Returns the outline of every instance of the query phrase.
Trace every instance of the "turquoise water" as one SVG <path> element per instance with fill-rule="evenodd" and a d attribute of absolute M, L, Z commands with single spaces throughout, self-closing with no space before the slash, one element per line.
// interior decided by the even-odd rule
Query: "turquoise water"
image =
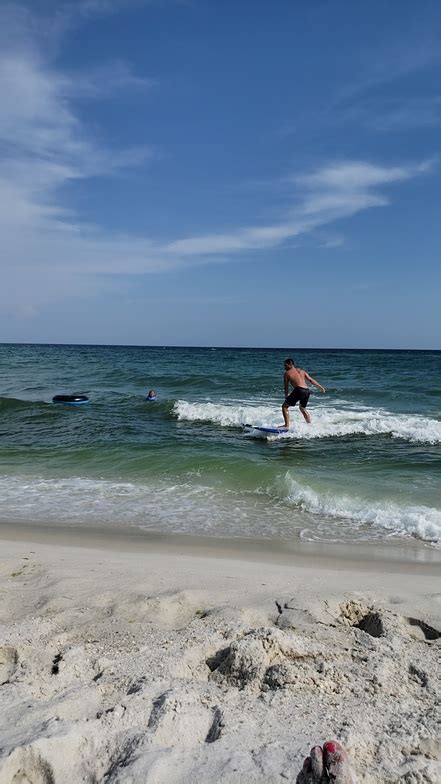
<path fill-rule="evenodd" d="M 411 537 L 430 547 L 441 544 L 441 352 L 202 349 L 88 346 L 0 345 L 0 520 L 57 524 L 135 526 L 150 530 L 229 536 L 338 541 L 384 540 L 393 537 Z M 303 423 L 298 409 L 291 409 L 292 431 L 284 436 L 261 438 L 256 430 L 243 429 L 242 424 L 273 425 L 281 422 L 283 358 L 289 353 L 327 388 L 326 396 L 314 391 L 310 398 L 311 427 Z M 60 406 L 50 402 L 55 393 L 85 392 L 92 402 L 85 406 Z M 150 404 L 142 399 L 151 386 L 158 392 L 158 401 Z"/>

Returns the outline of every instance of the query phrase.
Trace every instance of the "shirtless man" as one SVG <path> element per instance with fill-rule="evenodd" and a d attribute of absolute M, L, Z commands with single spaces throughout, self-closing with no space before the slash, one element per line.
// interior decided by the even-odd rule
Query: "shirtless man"
<path fill-rule="evenodd" d="M 310 393 L 307 383 L 308 381 L 325 393 L 325 388 L 318 382 L 311 377 L 305 370 L 295 367 L 294 362 L 291 358 L 287 358 L 284 363 L 285 370 L 284 377 L 284 386 L 285 400 L 282 406 L 282 411 L 284 419 L 285 427 L 289 429 L 289 406 L 295 406 L 299 401 L 299 409 L 308 425 L 311 421 L 309 414 L 306 410 Z M 293 386 L 293 391 L 289 395 L 289 385 Z"/>

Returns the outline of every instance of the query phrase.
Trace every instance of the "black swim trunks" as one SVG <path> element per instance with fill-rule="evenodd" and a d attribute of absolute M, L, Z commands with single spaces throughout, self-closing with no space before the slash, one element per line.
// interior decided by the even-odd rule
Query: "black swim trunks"
<path fill-rule="evenodd" d="M 303 408 L 307 406 L 310 394 L 310 390 L 308 388 L 304 388 L 296 386 L 286 399 L 285 404 L 289 406 L 295 406 L 298 401 Z"/>

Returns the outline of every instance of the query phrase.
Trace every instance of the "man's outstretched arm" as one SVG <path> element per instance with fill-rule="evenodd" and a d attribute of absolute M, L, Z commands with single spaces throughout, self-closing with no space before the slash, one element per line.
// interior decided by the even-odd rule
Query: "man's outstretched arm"
<path fill-rule="evenodd" d="M 284 375 L 284 392 L 285 400 L 288 396 L 289 388 L 289 380 L 286 372 Z"/>
<path fill-rule="evenodd" d="M 308 381 L 309 381 L 318 388 L 323 392 L 321 393 L 325 393 L 326 390 L 325 389 L 320 383 L 313 378 L 307 373 L 305 371 L 305 376 Z"/>

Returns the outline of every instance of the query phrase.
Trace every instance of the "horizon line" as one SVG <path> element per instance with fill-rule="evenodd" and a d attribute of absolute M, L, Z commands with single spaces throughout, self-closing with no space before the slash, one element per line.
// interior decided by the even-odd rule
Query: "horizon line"
<path fill-rule="evenodd" d="M 0 341 L 0 346 L 34 346 L 89 347 L 126 348 L 183 349 L 233 350 L 278 351 L 335 351 L 370 352 L 374 351 L 387 352 L 431 352 L 441 353 L 441 348 L 397 348 L 391 347 L 387 348 L 371 347 L 352 347 L 324 346 L 320 347 L 302 346 L 291 347 L 281 346 L 256 346 L 212 345 L 202 345 L 156 344 L 93 343 L 51 342 L 7 341 Z"/>

